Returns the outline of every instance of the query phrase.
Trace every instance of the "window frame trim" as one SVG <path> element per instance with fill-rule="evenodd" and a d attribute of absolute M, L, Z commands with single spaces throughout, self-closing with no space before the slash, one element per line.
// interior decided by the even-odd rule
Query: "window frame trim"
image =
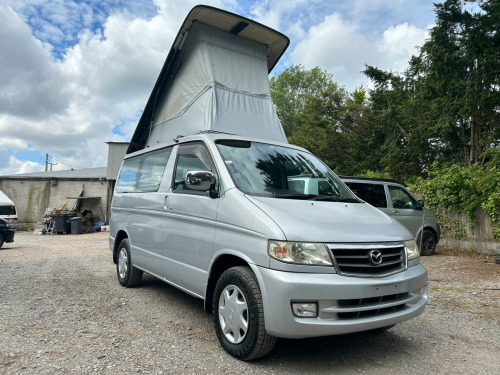
<path fill-rule="evenodd" d="M 220 176 L 215 159 L 209 148 L 205 142 L 201 140 L 196 140 L 183 143 L 177 144 L 176 156 L 175 157 L 175 163 L 172 172 L 172 176 L 169 190 L 173 194 L 181 194 L 198 196 L 209 197 L 208 193 L 210 190 L 205 191 L 189 190 L 175 190 L 176 174 L 179 160 L 179 156 L 186 154 L 181 151 L 185 146 L 195 145 L 199 145 L 204 148 L 211 160 L 212 165 L 216 172 L 212 171 L 216 177 L 216 187 L 214 191 L 219 194 L 220 189 L 221 185 Z"/>

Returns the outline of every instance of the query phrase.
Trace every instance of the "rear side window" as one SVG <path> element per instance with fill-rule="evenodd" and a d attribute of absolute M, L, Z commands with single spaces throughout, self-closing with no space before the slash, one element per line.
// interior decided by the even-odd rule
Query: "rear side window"
<path fill-rule="evenodd" d="M 384 186 L 379 184 L 360 183 L 350 182 L 345 182 L 348 187 L 360 198 L 375 207 L 382 208 L 387 208 L 387 201 L 385 193 Z"/>
<path fill-rule="evenodd" d="M 125 160 L 119 175 L 116 187 L 116 191 L 120 193 L 141 192 L 154 192 L 158 191 L 165 168 L 172 149 L 168 148 L 149 153 Z"/>
<path fill-rule="evenodd" d="M 0 206 L 0 215 L 16 215 L 16 211 L 15 206 L 11 205 L 7 205 L 9 206 Z"/>

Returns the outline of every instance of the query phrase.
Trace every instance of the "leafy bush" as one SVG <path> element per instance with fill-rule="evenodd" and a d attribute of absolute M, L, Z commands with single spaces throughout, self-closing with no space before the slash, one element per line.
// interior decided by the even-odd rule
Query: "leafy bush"
<path fill-rule="evenodd" d="M 446 209 L 466 213 L 473 227 L 477 222 L 477 215 L 480 207 L 487 213 L 493 226 L 493 235 L 496 241 L 500 241 L 500 171 L 498 159 L 500 152 L 496 151 L 490 161 L 482 166 L 478 164 L 467 166 L 456 164 L 444 164 L 434 163 L 430 169 L 427 178 L 418 177 L 413 181 L 412 186 L 425 200 L 427 205 L 434 210 L 446 228 Z M 463 237 L 463 232 L 460 233 L 457 237 Z M 454 225 L 448 223 L 451 230 Z"/>

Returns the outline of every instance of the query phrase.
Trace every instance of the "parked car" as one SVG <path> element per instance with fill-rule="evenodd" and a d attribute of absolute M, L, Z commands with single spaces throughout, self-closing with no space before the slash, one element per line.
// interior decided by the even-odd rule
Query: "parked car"
<path fill-rule="evenodd" d="M 376 179 L 344 176 L 340 176 L 344 183 L 360 198 L 389 215 L 401 223 L 414 235 L 421 250 L 421 255 L 433 255 L 436 246 L 440 239 L 440 226 L 434 213 L 424 206 L 423 200 L 419 200 L 403 185 L 397 181 L 386 179 Z"/>
<path fill-rule="evenodd" d="M 6 220 L 12 229 L 16 229 L 18 220 L 16 208 L 13 201 L 5 194 L 0 190 L 0 218 Z"/>
<path fill-rule="evenodd" d="M 4 243 L 9 243 L 14 242 L 14 238 L 15 232 L 12 228 L 11 230 L 9 223 L 5 220 L 0 218 L 0 247 L 1 249 Z"/>

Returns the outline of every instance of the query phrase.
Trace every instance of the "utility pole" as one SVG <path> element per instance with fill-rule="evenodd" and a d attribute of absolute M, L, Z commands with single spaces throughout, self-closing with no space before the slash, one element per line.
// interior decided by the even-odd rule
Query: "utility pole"
<path fill-rule="evenodd" d="M 45 172 L 49 171 L 48 170 L 48 155 L 49 157 L 48 153 L 46 153 L 45 166 Z"/>

